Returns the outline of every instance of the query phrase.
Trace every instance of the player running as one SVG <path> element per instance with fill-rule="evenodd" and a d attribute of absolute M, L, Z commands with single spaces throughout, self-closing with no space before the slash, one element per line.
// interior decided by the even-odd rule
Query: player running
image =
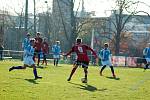
<path fill-rule="evenodd" d="M 52 46 L 53 57 L 54 61 L 54 66 L 58 66 L 58 64 L 60 57 L 61 49 L 59 43 L 60 45 L 60 41 L 56 41 L 56 44 Z"/>
<path fill-rule="evenodd" d="M 43 60 L 42 64 L 46 63 L 45 64 L 47 67 L 47 62 L 46 58 L 48 57 L 46 57 L 49 52 L 49 47 L 47 41 L 47 39 L 45 37 L 44 40 L 42 44 L 42 50 L 43 56 Z"/>
<path fill-rule="evenodd" d="M 35 38 L 35 45 L 34 46 L 35 50 L 34 57 L 33 58 L 35 62 L 35 58 L 37 54 L 38 56 L 38 61 L 37 66 L 39 66 L 40 60 L 40 54 L 42 45 L 42 41 L 43 41 L 41 37 L 40 38 L 40 33 L 38 31 Z"/>
<path fill-rule="evenodd" d="M 148 68 L 150 64 L 150 43 L 148 43 L 148 47 L 146 47 L 143 51 L 143 55 L 146 60 L 145 67 L 144 68 L 144 72 L 147 68 L 148 70 Z"/>
<path fill-rule="evenodd" d="M 102 77 L 102 73 L 106 66 L 108 65 L 111 69 L 112 74 L 115 79 L 116 77 L 116 76 L 114 72 L 114 69 L 111 62 L 111 52 L 108 47 L 109 47 L 108 43 L 105 43 L 104 45 L 104 49 L 101 50 L 99 54 L 100 59 L 101 57 L 101 62 L 103 66 L 100 71 L 100 74 Z"/>
<path fill-rule="evenodd" d="M 76 43 L 68 53 L 63 56 L 68 56 L 69 55 L 73 52 L 75 52 L 77 56 L 77 60 L 74 62 L 73 67 L 73 68 L 68 79 L 66 80 L 69 81 L 70 81 L 72 77 L 72 76 L 78 67 L 78 66 L 82 65 L 82 68 L 84 68 L 85 77 L 84 81 L 81 82 L 86 83 L 87 83 L 87 79 L 88 69 L 87 71 L 89 63 L 89 59 L 87 53 L 88 50 L 90 50 L 93 54 L 95 57 L 96 59 L 97 57 L 97 56 L 93 49 L 92 49 L 88 46 L 84 44 L 82 44 L 82 39 L 78 38 L 77 40 L 76 38 Z"/>
<path fill-rule="evenodd" d="M 24 55 L 24 65 L 22 66 L 14 66 L 10 68 L 9 67 L 9 71 L 11 71 L 15 69 L 26 69 L 26 67 L 31 66 L 33 67 L 33 72 L 35 79 L 39 79 L 43 78 L 39 76 L 37 74 L 36 66 L 35 66 L 33 58 L 34 54 L 34 47 L 33 49 L 34 43 L 34 39 L 33 39 L 29 41 L 31 42 L 30 43 L 26 48 Z"/>

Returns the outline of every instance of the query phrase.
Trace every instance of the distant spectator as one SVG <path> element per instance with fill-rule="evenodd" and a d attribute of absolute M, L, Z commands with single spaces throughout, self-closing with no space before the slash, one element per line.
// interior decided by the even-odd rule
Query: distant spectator
<path fill-rule="evenodd" d="M 146 47 L 143 51 L 143 55 L 146 61 L 145 65 L 144 70 L 148 69 L 148 68 L 150 64 L 150 43 L 148 43 L 148 47 Z"/>

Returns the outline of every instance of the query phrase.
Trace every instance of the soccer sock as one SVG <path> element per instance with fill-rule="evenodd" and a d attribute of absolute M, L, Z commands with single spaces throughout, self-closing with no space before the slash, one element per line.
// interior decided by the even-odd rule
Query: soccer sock
<path fill-rule="evenodd" d="M 42 63 L 43 65 L 44 63 L 44 59 Z"/>
<path fill-rule="evenodd" d="M 88 73 L 87 69 L 84 69 L 85 77 L 85 79 L 87 79 L 87 75 Z"/>
<path fill-rule="evenodd" d="M 72 70 L 69 78 L 71 79 L 72 75 L 73 75 L 77 68 L 73 68 Z"/>
<path fill-rule="evenodd" d="M 114 72 L 113 66 L 110 66 L 112 74 L 115 75 Z"/>
<path fill-rule="evenodd" d="M 13 69 L 25 69 L 21 66 L 15 66 L 17 67 L 13 67 Z"/>
<path fill-rule="evenodd" d="M 54 67 L 55 65 L 56 60 L 54 58 Z"/>
<path fill-rule="evenodd" d="M 46 59 L 44 55 L 43 61 L 43 65 L 45 61 L 46 64 Z"/>
<path fill-rule="evenodd" d="M 37 77 L 37 72 L 36 68 L 34 69 L 33 70 L 34 76 Z"/>
<path fill-rule="evenodd" d="M 45 60 L 45 64 L 47 65 L 47 60 Z"/>
<path fill-rule="evenodd" d="M 146 64 L 145 69 L 144 67 L 145 70 L 148 69 L 149 64 Z"/>
<path fill-rule="evenodd" d="M 101 68 L 100 72 L 101 74 L 104 69 L 105 69 L 106 65 L 105 65 Z"/>
<path fill-rule="evenodd" d="M 38 54 L 38 66 L 40 62 L 40 54 Z"/>
<path fill-rule="evenodd" d="M 58 58 L 56 61 L 56 67 L 58 64 Z"/>

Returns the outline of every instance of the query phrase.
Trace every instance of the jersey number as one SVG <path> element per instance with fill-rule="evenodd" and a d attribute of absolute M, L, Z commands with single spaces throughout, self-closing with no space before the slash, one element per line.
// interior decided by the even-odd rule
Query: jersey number
<path fill-rule="evenodd" d="M 82 53 L 83 53 L 83 51 L 82 47 L 78 47 L 79 52 Z"/>

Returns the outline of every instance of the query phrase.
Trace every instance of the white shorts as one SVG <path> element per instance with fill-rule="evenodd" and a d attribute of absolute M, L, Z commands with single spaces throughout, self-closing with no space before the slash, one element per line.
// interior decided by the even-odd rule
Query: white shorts
<path fill-rule="evenodd" d="M 31 65 L 35 64 L 33 58 L 33 56 L 27 56 L 29 57 L 24 57 L 24 64 L 31 66 Z"/>
<path fill-rule="evenodd" d="M 145 58 L 148 63 L 150 63 L 150 58 Z"/>
<path fill-rule="evenodd" d="M 110 60 L 106 60 L 108 61 L 101 61 L 102 65 L 104 66 L 104 65 L 108 66 L 112 66 L 112 64 Z"/>
<path fill-rule="evenodd" d="M 55 59 L 60 58 L 60 55 L 53 55 L 54 60 Z"/>

